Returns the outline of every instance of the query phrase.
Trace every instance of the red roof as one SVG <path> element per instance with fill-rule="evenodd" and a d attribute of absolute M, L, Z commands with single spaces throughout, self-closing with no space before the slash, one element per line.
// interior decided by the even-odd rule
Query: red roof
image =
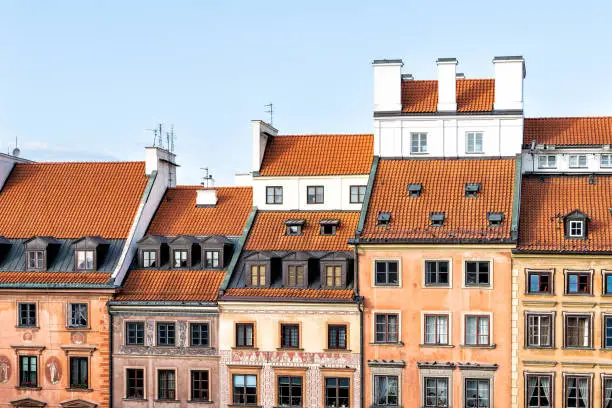
<path fill-rule="evenodd" d="M 0 272 L 0 284 L 68 284 L 89 284 L 102 285 L 107 283 L 111 277 L 111 273 L 87 272 L 28 272 L 20 271 L 18 272 Z"/>
<path fill-rule="evenodd" d="M 456 79 L 456 88 L 457 112 L 487 112 L 493 110 L 495 81 L 494 79 Z M 438 94 L 438 84 L 437 80 L 404 80 L 402 83 L 402 111 L 406 113 L 432 113 L 437 112 Z"/>
<path fill-rule="evenodd" d="M 336 290 L 324 289 L 309 289 L 287 288 L 229 288 L 224 295 L 223 299 L 234 297 L 259 299 L 264 298 L 279 298 L 295 300 L 323 300 L 328 301 L 349 300 L 353 300 L 355 292 L 351 289 Z"/>
<path fill-rule="evenodd" d="M 355 134 L 353 135 L 303 135 L 277 136 L 269 138 L 259 174 L 263 176 L 315 176 L 363 174 L 369 173 L 373 155 L 373 134 Z"/>
<path fill-rule="evenodd" d="M 560 146 L 565 145 L 612 145 L 612 117 L 560 117 L 556 118 L 525 118 L 524 123 L 524 144 L 531 144 L 534 139 L 537 144 L 556 145 Z"/>
<path fill-rule="evenodd" d="M 145 162 L 109 162 L 71 163 L 62 163 L 20 163 L 15 165 L 0 193 L 0 234 L 8 238 L 28 238 L 34 236 L 52 236 L 58 238 L 77 238 L 87 235 L 121 239 L 127 238 L 145 189 L 148 179 L 145 175 Z"/>

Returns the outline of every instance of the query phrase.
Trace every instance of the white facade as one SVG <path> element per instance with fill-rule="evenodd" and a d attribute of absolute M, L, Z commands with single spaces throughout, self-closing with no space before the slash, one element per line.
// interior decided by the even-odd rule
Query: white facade
<path fill-rule="evenodd" d="M 595 148 L 586 146 L 583 148 L 556 148 L 552 147 L 544 148 L 537 148 L 532 151 L 528 149 L 524 150 L 522 156 L 522 173 L 612 173 L 612 149 L 608 146 L 601 148 Z"/>

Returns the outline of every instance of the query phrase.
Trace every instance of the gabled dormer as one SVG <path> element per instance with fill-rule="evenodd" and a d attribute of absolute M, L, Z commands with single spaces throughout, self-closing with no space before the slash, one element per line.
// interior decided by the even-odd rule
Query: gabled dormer
<path fill-rule="evenodd" d="M 232 241 L 223 236 L 210 236 L 200 240 L 202 267 L 205 269 L 223 269 L 226 265 L 227 261 L 231 256 Z"/>
<path fill-rule="evenodd" d="M 250 287 L 269 287 L 271 279 L 271 258 L 267 255 L 260 252 L 256 252 L 246 256 L 243 261 L 245 265 L 244 270 L 245 275 L 244 278 L 245 286 Z"/>
<path fill-rule="evenodd" d="M 588 235 L 588 223 L 591 219 L 587 216 L 588 215 L 577 209 L 563 216 L 565 234 L 565 238 L 574 239 L 586 239 Z"/>
<path fill-rule="evenodd" d="M 74 242 L 75 265 L 74 266 L 76 271 L 92 271 L 97 270 L 99 265 L 101 265 L 108 250 L 109 242 L 100 236 L 85 236 Z"/>
<path fill-rule="evenodd" d="M 347 287 L 347 279 L 349 258 L 345 253 L 337 252 L 332 252 L 320 258 L 321 287 L 325 289 L 343 289 Z"/>
<path fill-rule="evenodd" d="M 193 236 L 181 235 L 173 239 L 169 242 L 170 254 L 170 267 L 179 269 L 182 268 L 190 268 L 199 261 L 200 253 L 197 247 L 199 244 L 199 240 Z"/>
<path fill-rule="evenodd" d="M 337 229 L 340 223 L 340 219 L 322 219 L 320 222 L 320 235 L 325 236 L 335 236 L 337 231 Z"/>
<path fill-rule="evenodd" d="M 283 286 L 288 287 L 304 288 L 308 286 L 308 262 L 310 257 L 308 253 L 302 252 L 292 252 L 283 257 L 282 260 Z"/>
<path fill-rule="evenodd" d="M 166 237 L 157 235 L 147 235 L 138 241 L 138 263 L 140 268 L 158 268 L 167 261 L 167 256 L 168 240 Z"/>
<path fill-rule="evenodd" d="M 60 242 L 55 238 L 47 236 L 37 236 L 25 241 L 26 269 L 28 271 L 43 271 L 47 270 L 48 266 L 53 260 L 56 255 L 60 245 Z"/>

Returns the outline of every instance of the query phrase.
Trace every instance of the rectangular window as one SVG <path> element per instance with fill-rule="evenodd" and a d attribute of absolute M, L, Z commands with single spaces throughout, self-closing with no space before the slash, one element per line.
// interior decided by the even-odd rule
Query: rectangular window
<path fill-rule="evenodd" d="M 19 321 L 18 325 L 21 327 L 36 327 L 37 323 L 36 314 L 36 303 L 19 303 L 18 308 L 19 317 Z"/>
<path fill-rule="evenodd" d="M 84 303 L 76 303 L 72 304 L 69 304 L 69 327 L 74 328 L 82 328 L 88 326 L 88 305 Z"/>
<path fill-rule="evenodd" d="M 603 344 L 604 348 L 612 348 L 612 316 L 605 316 L 604 319 L 604 326 L 602 335 L 603 339 Z"/>
<path fill-rule="evenodd" d="M 143 250 L 142 253 L 142 266 L 145 268 L 153 268 L 158 266 L 157 263 L 157 251 L 153 250 Z"/>
<path fill-rule="evenodd" d="M 350 186 L 350 203 L 353 204 L 358 204 L 363 203 L 365 197 L 366 187 L 366 186 L 361 185 L 358 185 L 354 186 Z"/>
<path fill-rule="evenodd" d="M 569 160 L 569 164 L 570 168 L 586 168 L 587 166 L 587 156 L 585 155 L 570 155 Z"/>
<path fill-rule="evenodd" d="M 425 336 L 424 340 L 425 344 L 433 344 L 444 345 L 448 344 L 449 338 L 449 319 L 447 315 L 425 315 Z"/>
<path fill-rule="evenodd" d="M 305 286 L 305 276 L 306 278 L 305 269 L 305 265 L 287 265 L 287 286 L 294 287 L 301 287 Z"/>
<path fill-rule="evenodd" d="M 551 388 L 553 384 L 551 380 L 553 377 L 546 375 L 540 375 L 530 374 L 526 376 L 526 384 L 527 388 L 526 393 L 527 408 L 552 408 L 552 390 Z"/>
<path fill-rule="evenodd" d="M 325 408 L 350 407 L 350 378 L 326 377 L 325 380 Z"/>
<path fill-rule="evenodd" d="M 490 383 L 488 379 L 465 379 L 465 407 L 490 408 Z"/>
<path fill-rule="evenodd" d="M 591 335 L 590 331 L 591 325 L 591 319 L 590 315 L 565 315 L 565 347 L 586 348 L 590 347 L 591 343 L 590 339 Z"/>
<path fill-rule="evenodd" d="M 384 375 L 376 375 L 374 378 L 374 396 L 375 406 L 388 407 L 399 406 L 398 376 Z"/>
<path fill-rule="evenodd" d="M 566 272 L 566 294 L 591 294 L 591 273 L 570 272 Z"/>
<path fill-rule="evenodd" d="M 347 349 L 347 344 L 346 340 L 347 336 L 347 325 L 328 325 L 328 349 Z"/>
<path fill-rule="evenodd" d="M 126 322 L 126 345 L 144 345 L 144 322 Z"/>
<path fill-rule="evenodd" d="M 281 324 L 281 348 L 295 348 L 295 349 L 299 348 L 299 325 L 295 324 Z"/>
<path fill-rule="evenodd" d="M 90 250 L 77 250 L 76 253 L 77 262 L 76 264 L 77 270 L 94 270 L 94 252 L 96 251 Z"/>
<path fill-rule="evenodd" d="M 600 157 L 600 167 L 603 168 L 607 168 L 612 167 L 612 155 L 610 154 L 602 154 Z"/>
<path fill-rule="evenodd" d="M 326 273 L 325 286 L 328 288 L 343 288 L 342 279 L 342 267 L 339 265 L 327 265 L 325 268 Z"/>
<path fill-rule="evenodd" d="M 605 273 L 604 272 L 603 293 L 607 295 L 612 294 L 612 273 Z"/>
<path fill-rule="evenodd" d="M 188 250 L 184 249 L 180 249 L 176 250 L 173 250 L 173 267 L 176 268 L 186 268 L 188 265 Z"/>
<path fill-rule="evenodd" d="M 295 376 L 278 376 L 278 387 L 277 391 L 278 399 L 278 407 L 303 407 L 303 392 L 302 388 L 303 378 Z"/>
<path fill-rule="evenodd" d="M 469 132 L 466 134 L 467 138 L 467 153 L 483 153 L 483 132 Z"/>
<path fill-rule="evenodd" d="M 465 316 L 465 344 L 470 345 L 483 346 L 490 345 L 490 325 L 489 316 L 471 315 Z"/>
<path fill-rule="evenodd" d="M 375 261 L 375 285 L 382 286 L 399 286 L 399 261 Z"/>
<path fill-rule="evenodd" d="M 19 359 L 20 370 L 19 373 L 19 386 L 22 387 L 35 388 L 38 386 L 37 379 L 37 356 L 20 356 Z"/>
<path fill-rule="evenodd" d="M 202 370 L 195 371 L 191 371 L 191 401 L 209 401 L 209 372 Z"/>
<path fill-rule="evenodd" d="M 159 322 L 157 325 L 157 346 L 175 346 L 175 323 L 171 323 Z"/>
<path fill-rule="evenodd" d="M 448 398 L 448 378 L 425 377 L 424 380 L 424 408 L 447 408 L 449 403 Z"/>
<path fill-rule="evenodd" d="M 449 286 L 449 261 L 425 261 L 425 286 Z"/>
<path fill-rule="evenodd" d="M 427 153 L 427 133 L 411 133 L 411 153 L 415 154 L 416 153 Z"/>
<path fill-rule="evenodd" d="M 608 377 L 603 377 L 603 393 L 602 397 L 603 403 L 602 408 L 612 408 L 612 378 Z"/>
<path fill-rule="evenodd" d="M 553 320 L 551 314 L 527 314 L 527 346 L 532 347 L 548 347 L 552 346 Z"/>
<path fill-rule="evenodd" d="M 175 370 L 158 370 L 158 400 L 176 400 L 176 385 Z"/>
<path fill-rule="evenodd" d="M 29 270 L 42 270 L 44 266 L 44 251 L 27 251 L 27 255 L 28 263 L 27 261 L 28 269 Z"/>
<path fill-rule="evenodd" d="M 323 204 L 324 202 L 324 187 L 322 186 L 308 186 L 307 189 L 307 203 L 310 204 Z"/>
<path fill-rule="evenodd" d="M 236 323 L 236 347 L 254 347 L 254 325 L 251 323 Z"/>
<path fill-rule="evenodd" d="M 266 286 L 266 264 L 260 264 L 258 265 L 251 265 L 250 270 L 250 277 L 249 281 L 251 286 Z"/>
<path fill-rule="evenodd" d="M 479 286 L 486 287 L 491 286 L 490 273 L 490 263 L 486 261 L 465 261 L 465 286 Z"/>
<path fill-rule="evenodd" d="M 126 369 L 126 398 L 133 399 L 144 399 L 144 369 Z"/>
<path fill-rule="evenodd" d="M 210 345 L 209 338 L 209 323 L 190 323 L 190 343 L 192 347 L 207 347 Z"/>
<path fill-rule="evenodd" d="M 266 204 L 282 204 L 283 202 L 283 187 L 277 186 L 269 186 L 267 187 L 266 188 Z"/>
<path fill-rule="evenodd" d="M 531 294 L 548 294 L 552 293 L 552 273 L 549 271 L 528 271 L 528 287 L 527 292 Z"/>
<path fill-rule="evenodd" d="M 257 405 L 257 375 L 233 375 L 232 381 L 233 389 L 233 405 Z"/>
<path fill-rule="evenodd" d="M 590 389 L 590 382 L 588 377 L 574 376 L 566 376 L 564 381 L 565 391 L 565 408 L 591 408 Z"/>
<path fill-rule="evenodd" d="M 538 157 L 538 164 L 539 168 L 544 169 L 555 169 L 557 166 L 556 160 L 556 156 L 554 155 L 543 155 Z"/>
<path fill-rule="evenodd" d="M 584 221 L 582 220 L 570 220 L 569 223 L 569 237 L 574 238 L 580 238 L 584 237 Z"/>
<path fill-rule="evenodd" d="M 219 251 L 205 251 L 205 267 L 208 268 L 220 268 L 220 261 L 219 257 L 220 255 Z"/>
<path fill-rule="evenodd" d="M 398 337 L 399 329 L 399 318 L 398 314 L 375 314 L 375 341 L 378 343 L 398 343 L 399 339 Z"/>
<path fill-rule="evenodd" d="M 89 387 L 88 380 L 88 357 L 70 357 L 70 388 L 79 389 L 86 389 Z"/>

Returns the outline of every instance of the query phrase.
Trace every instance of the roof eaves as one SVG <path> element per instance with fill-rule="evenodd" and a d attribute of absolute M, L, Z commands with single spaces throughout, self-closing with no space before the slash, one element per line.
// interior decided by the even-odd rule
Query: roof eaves
<path fill-rule="evenodd" d="M 319 298 L 297 297 L 285 297 L 263 296 L 240 296 L 224 295 L 218 300 L 223 301 L 233 301 L 256 302 L 276 302 L 299 303 L 307 303 L 314 304 L 319 303 L 323 304 L 338 303 L 350 304 L 358 301 L 357 297 L 353 296 L 352 298 Z"/>

